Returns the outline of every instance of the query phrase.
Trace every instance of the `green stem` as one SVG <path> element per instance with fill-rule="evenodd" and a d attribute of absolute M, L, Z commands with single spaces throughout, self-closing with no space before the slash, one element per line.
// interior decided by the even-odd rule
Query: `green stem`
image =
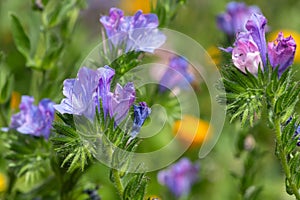
<path fill-rule="evenodd" d="M 42 82 L 44 81 L 43 72 L 38 70 L 33 69 L 32 72 L 31 80 L 31 84 L 30 91 L 31 93 L 38 102 L 40 99 L 40 95 L 42 90 L 41 85 Z"/>
<path fill-rule="evenodd" d="M 121 181 L 121 178 L 118 171 L 116 169 L 112 169 L 113 179 L 114 177 L 114 183 L 119 195 L 122 200 L 123 196 L 123 191 L 124 193 L 123 185 Z"/>
<path fill-rule="evenodd" d="M 281 132 L 281 126 L 280 121 L 279 119 L 275 119 L 276 136 L 277 142 L 277 147 L 278 155 L 282 165 L 284 171 L 286 176 L 287 181 L 289 182 L 289 186 L 292 190 L 292 191 L 295 196 L 297 200 L 300 200 L 300 195 L 296 185 L 293 181 L 291 175 L 290 170 L 287 159 L 287 155 L 285 155 L 285 153 L 281 138 L 282 133 Z"/>

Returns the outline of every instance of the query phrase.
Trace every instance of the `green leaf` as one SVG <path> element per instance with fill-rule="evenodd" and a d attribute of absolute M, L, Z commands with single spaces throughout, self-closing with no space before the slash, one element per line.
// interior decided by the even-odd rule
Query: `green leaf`
<path fill-rule="evenodd" d="M 124 200 L 143 200 L 144 198 L 145 192 L 146 190 L 147 180 L 145 176 L 145 174 L 135 174 L 130 180 L 126 186 L 124 190 L 123 197 Z"/>
<path fill-rule="evenodd" d="M 1 61 L 0 62 L 0 104 L 2 104 L 6 103 L 11 96 L 11 93 L 13 89 L 14 81 L 14 76 L 9 72 Z"/>
<path fill-rule="evenodd" d="M 12 13 L 10 14 L 11 18 L 11 24 L 12 32 L 15 43 L 18 50 L 27 60 L 28 62 L 30 59 L 30 42 L 29 38 L 25 32 L 23 27 L 22 27 L 21 23 L 18 18 L 15 14 Z"/>

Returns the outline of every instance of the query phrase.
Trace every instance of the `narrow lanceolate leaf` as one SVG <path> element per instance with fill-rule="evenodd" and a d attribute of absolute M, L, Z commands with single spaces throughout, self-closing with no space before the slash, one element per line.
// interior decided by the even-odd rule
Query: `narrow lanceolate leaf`
<path fill-rule="evenodd" d="M 30 42 L 29 38 L 25 32 L 18 18 L 15 14 L 11 14 L 11 24 L 12 32 L 14 40 L 16 47 L 21 54 L 28 60 L 30 60 Z"/>

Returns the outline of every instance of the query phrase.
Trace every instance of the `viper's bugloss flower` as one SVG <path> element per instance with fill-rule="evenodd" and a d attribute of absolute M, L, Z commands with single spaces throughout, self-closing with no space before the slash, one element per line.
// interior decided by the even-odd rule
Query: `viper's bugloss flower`
<path fill-rule="evenodd" d="M 15 114 L 11 117 L 11 121 L 9 129 L 14 129 L 23 134 L 27 134 L 40 137 L 42 136 L 47 139 L 49 138 L 51 127 L 52 129 L 52 123 L 54 119 L 54 113 L 53 102 L 49 99 L 42 99 L 36 107 L 33 103 L 35 98 L 28 96 L 22 96 L 20 105 L 19 106 L 20 112 Z"/>
<path fill-rule="evenodd" d="M 139 133 L 142 126 L 147 118 L 150 114 L 151 112 L 151 108 L 149 108 L 145 102 L 140 102 L 138 106 L 137 105 L 133 105 L 134 107 L 134 117 L 133 126 L 131 132 L 131 136 L 134 137 Z"/>
<path fill-rule="evenodd" d="M 247 21 L 253 13 L 261 13 L 260 9 L 256 6 L 248 6 L 244 3 L 240 2 L 231 2 L 227 4 L 226 12 L 221 14 L 217 16 L 217 24 L 218 28 L 230 36 L 234 36 L 237 32 L 245 31 L 245 25 Z"/>
<path fill-rule="evenodd" d="M 232 53 L 232 59 L 235 66 L 243 72 L 245 73 L 246 69 L 253 74 L 257 74 L 259 66 L 263 70 L 266 65 L 267 61 L 267 48 L 265 36 L 266 26 L 267 20 L 263 15 L 257 14 L 252 14 L 250 18 L 246 23 L 245 27 L 246 31 L 238 33 L 236 39 L 234 43 L 234 47 L 229 47 L 225 49 L 220 47 L 220 49 L 227 52 Z"/>
<path fill-rule="evenodd" d="M 83 115 L 92 121 L 95 115 L 95 110 L 96 104 L 95 100 L 97 97 L 97 90 L 101 74 L 99 70 L 94 70 L 84 67 L 82 67 L 79 71 L 76 79 L 66 79 L 64 82 L 63 93 L 66 98 L 63 99 L 60 104 L 54 105 L 55 109 L 62 114 L 66 113 L 70 114 L 79 115 Z"/>
<path fill-rule="evenodd" d="M 99 71 L 101 75 L 99 80 L 98 91 L 98 95 L 96 99 L 96 103 L 99 104 L 99 96 L 101 99 L 102 105 L 104 113 L 105 118 L 106 116 L 109 112 L 109 96 L 108 94 L 110 93 L 111 83 L 112 79 L 115 74 L 115 70 L 109 67 L 110 66 L 105 66 L 102 68 L 98 68 L 98 72 Z"/>
<path fill-rule="evenodd" d="M 186 158 L 182 158 L 182 159 L 168 168 L 168 169 L 160 171 L 158 174 L 158 180 L 160 184 L 165 185 L 166 185 L 171 192 L 177 197 L 183 196 L 184 195 L 188 195 L 192 186 L 199 178 L 199 167 L 197 164 L 193 164 L 190 160 Z"/>
<path fill-rule="evenodd" d="M 257 46 L 260 52 L 260 55 L 264 66 L 266 66 L 267 60 L 267 49 L 265 36 L 267 20 L 266 19 L 263 15 L 259 14 L 252 14 L 249 20 L 247 21 L 246 26 L 247 31 L 249 32 Z"/>
<path fill-rule="evenodd" d="M 114 117 L 115 122 L 117 125 L 123 121 L 127 115 L 129 111 L 130 107 L 131 107 L 135 100 L 135 90 L 134 86 L 132 82 L 128 82 L 123 88 L 120 84 L 117 84 L 114 93 L 111 93 L 111 92 L 107 94 L 109 99 L 108 104 L 108 108 L 104 108 L 104 109 L 108 109 L 110 116 L 110 117 Z"/>
<path fill-rule="evenodd" d="M 106 31 L 106 33 L 111 42 L 115 47 L 125 45 L 125 50 L 126 52 L 134 50 L 137 51 L 143 51 L 153 53 L 154 50 L 159 47 L 164 43 L 166 39 L 165 35 L 158 30 L 158 26 L 159 22 L 157 15 L 153 14 L 143 14 L 140 10 L 136 12 L 134 16 L 124 16 L 124 12 L 117 8 L 111 8 L 108 16 L 101 16 L 100 21 L 103 25 Z"/>
<path fill-rule="evenodd" d="M 167 90 L 167 89 L 171 90 L 177 87 L 184 89 L 188 88 L 189 84 L 190 83 L 194 80 L 194 76 L 188 71 L 189 64 L 187 60 L 185 58 L 178 56 L 171 58 L 169 62 L 169 67 L 166 71 L 162 77 L 160 81 L 160 89 L 159 87 L 160 92 L 163 92 Z"/>
<path fill-rule="evenodd" d="M 263 69 L 262 58 L 261 60 L 260 52 L 258 47 L 254 41 L 250 33 L 244 32 L 242 32 L 238 34 L 235 44 L 234 48 L 232 50 L 232 56 L 233 64 L 244 73 L 246 72 L 246 68 L 250 73 L 254 74 L 257 74 L 259 66 L 262 70 Z"/>
<path fill-rule="evenodd" d="M 294 137 L 297 137 L 300 133 L 300 126 L 298 126 L 295 132 Z M 297 146 L 300 146 L 300 139 L 298 139 L 297 144 Z"/>
<path fill-rule="evenodd" d="M 268 33 L 268 37 L 267 37 L 269 41 L 274 41 L 278 37 L 278 33 L 281 32 L 283 33 L 283 35 L 287 36 L 291 35 L 295 41 L 297 45 L 298 44 L 300 43 L 300 33 L 294 30 L 284 29 L 280 29 L 282 30 L 276 30 L 272 31 L 269 35 Z M 294 61 L 294 63 L 300 63 L 300 49 L 298 48 L 296 48 L 295 56 Z"/>
<path fill-rule="evenodd" d="M 279 32 L 278 36 L 275 41 L 271 42 L 268 43 L 268 56 L 271 66 L 275 68 L 275 67 L 279 67 L 278 70 L 278 74 L 280 77 L 282 73 L 293 63 L 295 55 L 296 49 L 296 43 L 292 36 L 285 38 L 282 32 Z"/>
<path fill-rule="evenodd" d="M 115 74 L 115 70 L 108 66 L 104 66 L 95 70 L 84 67 L 79 70 L 78 74 L 76 79 L 65 79 L 64 84 L 63 93 L 66 98 L 63 99 L 60 104 L 54 105 L 55 109 L 62 114 L 66 113 L 76 115 L 82 115 L 92 121 L 95 116 L 95 109 L 97 105 L 99 107 L 100 100 L 102 102 L 102 106 L 105 118 L 107 114 L 108 114 L 115 119 L 115 123 L 119 124 L 126 116 L 135 99 L 135 91 L 133 83 L 128 83 L 123 87 L 117 83 L 114 93 L 110 92 L 111 88 L 111 83 L 112 79 Z"/>

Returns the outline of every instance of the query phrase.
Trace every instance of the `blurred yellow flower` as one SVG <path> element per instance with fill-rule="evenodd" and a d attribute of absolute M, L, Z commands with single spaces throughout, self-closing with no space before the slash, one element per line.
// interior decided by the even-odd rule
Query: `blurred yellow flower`
<path fill-rule="evenodd" d="M 206 138 L 206 136 L 209 136 L 208 130 L 209 128 L 209 123 L 201 119 L 188 115 L 184 115 L 182 120 L 178 120 L 174 123 L 173 128 L 173 134 L 178 136 L 181 141 L 192 145 L 190 146 L 195 147 L 201 145 Z"/>
<path fill-rule="evenodd" d="M 5 191 L 7 187 L 7 183 L 6 176 L 4 174 L 0 173 L 0 192 L 4 192 Z"/>
<path fill-rule="evenodd" d="M 142 10 L 144 14 L 145 13 L 149 13 L 151 10 L 151 4 L 156 2 L 156 0 L 121 0 L 119 5 L 121 6 L 119 7 L 125 11 L 125 13 L 132 14 L 133 14 L 138 10 Z"/>
<path fill-rule="evenodd" d="M 207 52 L 216 66 L 218 67 L 221 63 L 221 52 L 216 46 L 212 46 L 208 48 L 207 51 Z"/>
<path fill-rule="evenodd" d="M 155 195 L 151 195 L 145 198 L 147 199 L 144 200 L 161 200 L 161 198 Z"/>
<path fill-rule="evenodd" d="M 19 92 L 13 91 L 11 96 L 10 107 L 12 110 L 17 109 L 18 109 L 21 99 L 21 94 Z"/>
<path fill-rule="evenodd" d="M 291 35 L 294 39 L 297 45 L 295 57 L 294 62 L 296 63 L 300 63 L 300 33 L 297 32 L 293 30 L 283 29 L 284 30 L 279 30 L 273 31 L 269 34 L 268 39 L 269 43 L 270 41 L 274 41 L 277 37 L 278 33 L 281 32 L 283 33 L 284 37 L 287 37 Z"/>

